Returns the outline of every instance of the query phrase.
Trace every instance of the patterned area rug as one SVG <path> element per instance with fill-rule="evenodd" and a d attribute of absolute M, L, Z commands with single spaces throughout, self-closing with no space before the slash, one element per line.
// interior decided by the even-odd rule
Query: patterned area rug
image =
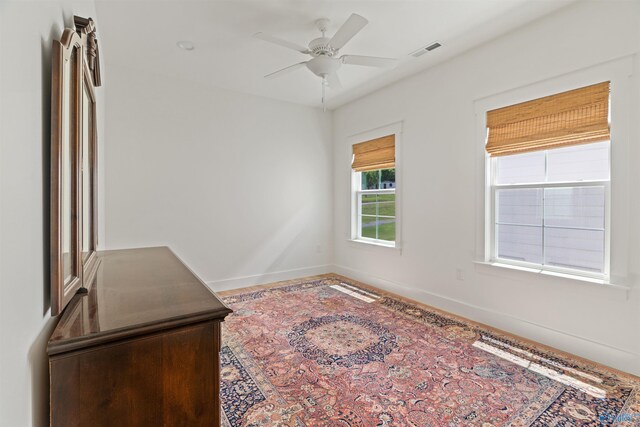
<path fill-rule="evenodd" d="M 224 324 L 222 353 L 222 385 L 223 427 L 287 427 L 478 426 L 640 426 L 640 382 L 601 367 L 534 347 L 514 338 L 435 310 L 383 295 L 341 276 L 326 276 L 284 283 L 275 287 L 224 297 L 225 302 L 235 311 Z"/>

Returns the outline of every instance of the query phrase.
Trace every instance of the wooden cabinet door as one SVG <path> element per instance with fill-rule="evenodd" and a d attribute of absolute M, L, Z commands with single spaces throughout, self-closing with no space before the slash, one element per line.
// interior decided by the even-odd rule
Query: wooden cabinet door
<path fill-rule="evenodd" d="M 215 321 L 170 330 L 152 335 L 53 356 L 50 360 L 51 378 L 51 426 L 76 426 L 216 426 L 220 425 L 219 390 L 219 352 L 220 323 Z"/>

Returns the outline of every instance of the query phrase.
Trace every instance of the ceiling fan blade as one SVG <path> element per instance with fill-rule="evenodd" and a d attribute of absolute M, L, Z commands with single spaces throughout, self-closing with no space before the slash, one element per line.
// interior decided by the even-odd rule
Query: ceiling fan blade
<path fill-rule="evenodd" d="M 332 89 L 336 90 L 342 88 L 342 85 L 337 73 L 338 72 L 335 72 L 327 76 L 326 81 L 327 85 Z"/>
<path fill-rule="evenodd" d="M 344 55 L 339 59 L 345 64 L 356 65 L 373 67 L 386 68 L 393 68 L 398 63 L 398 59 L 390 58 L 377 57 L 354 55 Z"/>
<path fill-rule="evenodd" d="M 301 62 L 287 67 L 271 73 L 264 76 L 264 78 L 271 79 L 290 72 L 305 65 L 306 61 L 305 62 Z"/>
<path fill-rule="evenodd" d="M 311 53 L 307 48 L 292 42 L 267 34 L 260 32 L 257 33 L 252 36 L 256 38 L 285 47 L 290 49 L 295 50 L 301 53 L 306 54 Z"/>
<path fill-rule="evenodd" d="M 328 44 L 332 47 L 337 50 L 341 48 L 355 36 L 368 22 L 368 20 L 361 16 L 354 13 L 347 20 L 340 28 L 331 39 Z"/>

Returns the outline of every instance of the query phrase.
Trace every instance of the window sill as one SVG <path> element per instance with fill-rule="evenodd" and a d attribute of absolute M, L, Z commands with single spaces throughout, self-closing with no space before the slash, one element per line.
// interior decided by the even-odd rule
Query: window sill
<path fill-rule="evenodd" d="M 383 243 L 378 241 L 374 241 L 359 239 L 347 239 L 347 241 L 355 246 L 364 247 L 380 248 L 401 251 L 401 247 L 397 243 Z"/>
<path fill-rule="evenodd" d="M 521 272 L 525 274 L 534 274 L 542 276 L 548 276 L 566 279 L 577 282 L 587 283 L 599 287 L 618 291 L 629 292 L 631 287 L 624 285 L 610 283 L 608 280 L 571 274 L 556 272 L 534 268 L 518 266 L 504 263 L 481 261 L 474 261 L 474 264 L 481 269 L 484 269 L 503 272 L 512 271 L 516 274 Z"/>

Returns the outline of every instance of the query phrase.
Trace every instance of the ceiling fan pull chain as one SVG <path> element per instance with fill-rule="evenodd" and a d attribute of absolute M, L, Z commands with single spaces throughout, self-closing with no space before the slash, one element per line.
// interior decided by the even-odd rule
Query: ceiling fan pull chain
<path fill-rule="evenodd" d="M 322 102 L 323 112 L 326 112 L 325 98 L 326 76 L 324 76 L 322 80 Z"/>

